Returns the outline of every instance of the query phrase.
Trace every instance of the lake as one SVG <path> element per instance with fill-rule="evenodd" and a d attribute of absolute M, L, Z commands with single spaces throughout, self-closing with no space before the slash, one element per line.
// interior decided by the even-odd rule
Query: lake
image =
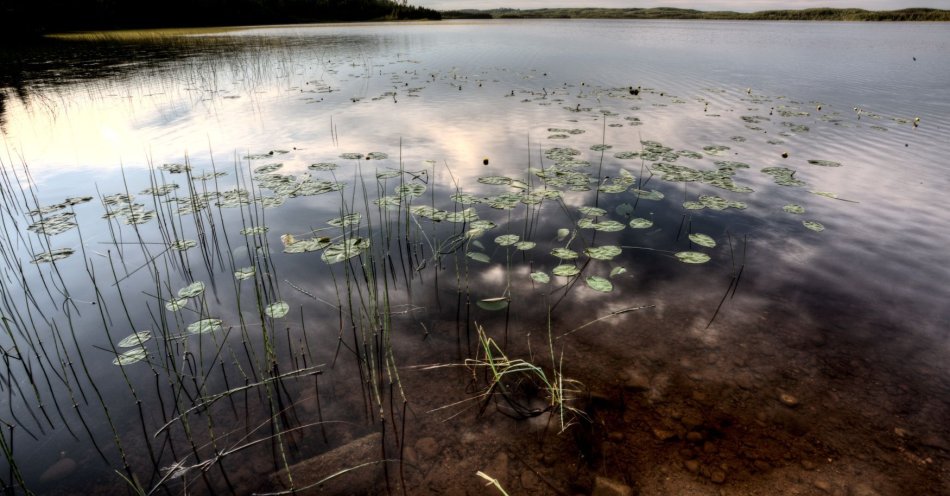
<path fill-rule="evenodd" d="M 575 494 L 632 489 L 641 494 L 950 494 L 950 213 L 946 192 L 950 187 L 950 28 L 947 24 L 568 20 L 498 20 L 258 27 L 176 36 L 154 33 L 58 40 L 18 48 L 0 73 L 2 224 L 0 431 L 4 452 L 0 480 L 9 493 L 280 494 L 321 491 L 332 494 Z"/>

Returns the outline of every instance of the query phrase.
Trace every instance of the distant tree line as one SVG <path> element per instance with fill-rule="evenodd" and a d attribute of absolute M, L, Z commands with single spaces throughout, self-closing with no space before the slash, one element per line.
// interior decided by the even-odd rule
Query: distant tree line
<path fill-rule="evenodd" d="M 912 8 L 890 11 L 871 11 L 860 9 L 817 8 L 797 10 L 778 10 L 743 13 L 731 11 L 705 11 L 690 9 L 662 8 L 551 8 L 520 10 L 516 9 L 468 10 L 458 12 L 472 18 L 482 14 L 489 14 L 494 18 L 586 18 L 609 19 L 696 19 L 719 20 L 796 20 L 819 21 L 950 21 L 950 10 L 922 8 Z"/>
<path fill-rule="evenodd" d="M 408 5 L 405 0 L 167 0 L 156 2 L 142 0 L 0 0 L 0 36 L 16 36 L 80 30 L 170 27 L 213 26 L 335 21 L 391 20 L 414 19 L 441 19 L 440 13 L 435 10 Z"/>

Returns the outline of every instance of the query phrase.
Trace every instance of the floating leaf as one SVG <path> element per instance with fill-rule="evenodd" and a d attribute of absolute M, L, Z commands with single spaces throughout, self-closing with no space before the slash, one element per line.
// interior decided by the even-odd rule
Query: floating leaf
<path fill-rule="evenodd" d="M 704 253 L 691 251 L 677 252 L 675 255 L 681 262 L 693 264 L 699 264 L 704 263 L 710 260 L 710 256 Z"/>
<path fill-rule="evenodd" d="M 31 263 L 35 264 L 44 263 L 51 263 L 68 257 L 74 253 L 74 250 L 69 248 L 61 248 L 37 254 L 32 258 Z"/>
<path fill-rule="evenodd" d="M 813 221 L 802 221 L 803 225 L 807 228 L 813 231 L 818 232 L 825 230 L 825 227 L 820 223 Z"/>
<path fill-rule="evenodd" d="M 607 293 L 613 291 L 613 286 L 611 282 L 607 279 L 599 276 L 588 276 L 585 281 L 588 286 L 592 289 L 596 291 Z"/>
<path fill-rule="evenodd" d="M 147 341 L 151 339 L 153 333 L 149 330 L 144 331 L 140 331 L 132 334 L 122 339 L 117 345 L 118 347 L 125 348 L 136 346 L 140 346 Z"/>
<path fill-rule="evenodd" d="M 576 259 L 579 255 L 576 251 L 565 248 L 556 248 L 551 251 L 551 254 L 554 256 L 565 260 Z"/>
<path fill-rule="evenodd" d="M 486 263 L 490 263 L 490 257 L 484 253 L 471 251 L 466 253 L 467 257 L 479 262 Z"/>
<path fill-rule="evenodd" d="M 115 365 L 123 365 L 121 366 L 132 364 L 144 360 L 147 356 L 147 352 L 144 347 L 133 348 L 117 356 L 112 362 Z"/>
<path fill-rule="evenodd" d="M 610 277 L 613 277 L 627 272 L 627 270 L 623 267 L 618 267 L 620 266 L 613 268 L 610 273 Z"/>
<path fill-rule="evenodd" d="M 184 251 L 197 246 L 197 242 L 194 240 L 178 240 L 170 245 L 170 249 L 180 251 Z"/>
<path fill-rule="evenodd" d="M 563 241 L 570 234 L 570 230 L 566 228 L 562 228 L 557 230 L 557 241 Z"/>
<path fill-rule="evenodd" d="M 621 254 L 622 250 L 619 246 L 611 245 L 589 248 L 585 249 L 585 253 L 592 259 L 608 261 Z"/>
<path fill-rule="evenodd" d="M 351 238 L 342 242 L 336 243 L 328 246 L 321 255 L 321 259 L 328 264 L 332 264 L 344 261 L 357 256 L 362 251 L 370 248 L 370 240 L 366 238 Z"/>
<path fill-rule="evenodd" d="M 509 246 L 514 244 L 518 242 L 520 238 L 518 235 L 510 234 L 506 234 L 508 235 L 504 235 L 496 237 L 495 240 L 496 243 L 501 246 Z"/>
<path fill-rule="evenodd" d="M 641 199 L 651 200 L 658 201 L 664 199 L 665 195 L 661 192 L 656 190 L 649 190 L 633 189 L 630 191 L 634 193 Z"/>
<path fill-rule="evenodd" d="M 504 309 L 508 307 L 509 303 L 509 298 L 505 297 L 497 297 L 495 298 L 490 298 L 479 300 L 476 303 L 479 307 L 485 310 L 492 311 L 496 311 Z"/>
<path fill-rule="evenodd" d="M 824 160 L 808 160 L 808 163 L 813 165 L 825 167 L 841 167 L 842 163 L 832 161 Z"/>
<path fill-rule="evenodd" d="M 438 222 L 442 221 L 446 219 L 447 212 L 425 205 L 418 205 L 410 207 L 410 212 L 415 215 L 429 219 Z"/>
<path fill-rule="evenodd" d="M 175 298 L 165 303 L 165 306 L 167 310 L 175 312 L 183 308 L 188 303 L 188 298 Z"/>
<path fill-rule="evenodd" d="M 256 167 L 252 172 L 257 175 L 261 175 L 270 174 L 278 170 L 283 167 L 283 163 L 274 163 L 270 164 L 267 164 Z"/>
<path fill-rule="evenodd" d="M 331 239 L 328 237 L 314 237 L 309 239 L 299 240 L 294 239 L 292 243 L 285 242 L 291 240 L 285 240 L 283 252 L 292 254 L 297 253 L 304 253 L 322 250 L 331 244 Z"/>
<path fill-rule="evenodd" d="M 263 310 L 266 315 L 270 317 L 275 319 L 283 317 L 289 312 L 290 307 L 287 303 L 282 301 L 278 301 L 267 306 Z"/>
<path fill-rule="evenodd" d="M 648 219 L 640 218 L 634 218 L 629 222 L 630 228 L 640 229 L 649 228 L 653 226 L 653 221 Z"/>
<path fill-rule="evenodd" d="M 558 276 L 566 277 L 570 277 L 575 276 L 580 273 L 580 269 L 577 266 L 566 264 L 556 266 L 552 269 L 552 273 Z"/>
<path fill-rule="evenodd" d="M 731 149 L 727 146 L 719 145 L 711 145 L 707 146 L 703 146 L 703 150 L 706 154 L 716 156 L 726 155 L 726 152 Z"/>
<path fill-rule="evenodd" d="M 546 273 L 538 271 L 539 272 L 533 272 L 529 275 L 534 281 L 541 284 L 545 284 L 550 281 L 550 277 Z"/>
<path fill-rule="evenodd" d="M 481 203 L 482 199 L 470 194 L 457 193 L 450 196 L 450 198 L 457 203 L 464 205 L 475 204 Z"/>
<path fill-rule="evenodd" d="M 489 220 L 477 220 L 473 222 L 472 221 L 471 226 L 473 229 L 477 229 L 485 231 L 486 230 L 492 229 L 496 227 L 495 223 Z"/>
<path fill-rule="evenodd" d="M 512 183 L 512 179 L 508 177 L 502 176 L 487 176 L 483 177 L 480 177 L 476 180 L 480 183 L 490 185 L 508 185 Z"/>
<path fill-rule="evenodd" d="M 358 160 L 363 158 L 363 155 L 359 153 L 344 153 L 340 155 L 340 158 L 344 159 L 353 160 Z"/>
<path fill-rule="evenodd" d="M 371 152 L 366 155 L 366 160 L 382 160 L 388 158 L 388 154 L 381 152 Z"/>
<path fill-rule="evenodd" d="M 536 243 L 531 241 L 520 241 L 514 244 L 515 248 L 519 250 L 524 250 L 522 251 L 533 249 L 536 245 Z"/>
<path fill-rule="evenodd" d="M 334 170 L 338 167 L 336 163 L 322 162 L 318 163 L 311 164 L 308 168 L 312 170 L 319 171 L 329 171 Z"/>
<path fill-rule="evenodd" d="M 189 325 L 186 329 L 188 333 L 195 334 L 203 334 L 211 332 L 216 332 L 221 330 L 222 319 L 209 318 L 200 320 Z"/>
<path fill-rule="evenodd" d="M 594 217 L 602 216 L 606 215 L 606 210 L 595 207 L 583 206 L 578 208 L 578 209 L 582 214 L 587 216 Z"/>
<path fill-rule="evenodd" d="M 813 190 L 808 192 L 820 196 L 832 199 L 838 199 L 838 195 L 836 193 L 823 191 L 815 191 Z"/>
<path fill-rule="evenodd" d="M 362 217 L 360 213 L 358 212 L 329 220 L 327 223 L 332 226 L 337 227 L 345 227 L 353 225 L 358 225 L 360 222 Z"/>
<path fill-rule="evenodd" d="M 788 213 L 795 214 L 802 214 L 806 211 L 803 206 L 796 204 L 789 204 L 784 206 L 783 205 L 783 210 Z"/>
<path fill-rule="evenodd" d="M 235 277 L 238 281 L 242 281 L 248 279 L 253 278 L 256 272 L 255 266 L 248 266 L 250 267 L 241 268 L 237 270 L 234 274 Z"/>
<path fill-rule="evenodd" d="M 633 206 L 627 203 L 623 203 L 615 207 L 615 212 L 619 215 L 625 217 L 629 217 L 634 211 Z"/>
<path fill-rule="evenodd" d="M 247 236 L 256 235 L 262 235 L 267 232 L 269 228 L 265 226 L 257 226 L 245 228 L 240 230 L 240 234 Z"/>
<path fill-rule="evenodd" d="M 475 209 L 470 207 L 463 210 L 459 212 L 450 212 L 446 214 L 445 219 L 446 221 L 455 223 L 470 222 L 477 221 L 479 217 Z"/>
<path fill-rule="evenodd" d="M 183 288 L 178 291 L 178 298 L 193 298 L 198 296 L 204 292 L 205 288 L 205 284 L 201 281 L 196 281 Z"/>
<path fill-rule="evenodd" d="M 416 198 L 422 196 L 426 190 L 426 185 L 419 183 L 410 183 L 408 184 L 404 184 L 396 188 L 396 193 L 398 197 L 405 198 Z"/>
<path fill-rule="evenodd" d="M 688 236 L 691 242 L 698 245 L 703 247 L 712 248 L 716 246 L 716 241 L 708 235 L 699 233 L 693 233 Z"/>

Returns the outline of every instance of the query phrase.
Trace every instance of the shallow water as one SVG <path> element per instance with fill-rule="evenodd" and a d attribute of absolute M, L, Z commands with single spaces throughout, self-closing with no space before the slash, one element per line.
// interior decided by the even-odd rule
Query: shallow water
<path fill-rule="evenodd" d="M 260 477 L 318 455 L 348 468 L 357 460 L 403 459 L 369 465 L 368 493 L 406 485 L 413 493 L 482 491 L 475 471 L 483 469 L 515 493 L 589 492 L 599 475 L 626 482 L 644 494 L 709 493 L 719 484 L 740 495 L 770 489 L 850 494 L 945 493 L 948 467 L 947 296 L 946 134 L 950 120 L 948 25 L 926 24 L 778 23 L 641 21 L 495 21 L 258 28 L 178 41 L 135 44 L 58 44 L 32 49 L 29 62 L 4 75 L 0 113 L 4 144 L 4 316 L 12 326 L 1 342 L 7 354 L 2 417 L 23 481 L 43 493 L 116 489 L 124 484 L 113 468 L 146 486 L 202 492 L 278 490 Z M 583 383 L 572 404 L 586 412 L 568 431 L 505 415 L 543 406 L 544 392 L 517 382 L 505 401 L 459 413 L 475 388 L 461 363 L 478 355 L 477 325 L 516 357 Z M 280 197 L 253 170 L 268 163 L 283 163 L 277 173 L 346 184 L 343 191 L 287 198 L 279 207 L 206 208 L 194 216 L 141 190 L 168 182 L 180 185 L 170 196 L 245 188 L 255 197 Z M 403 184 L 426 185 L 413 203 L 456 212 L 455 190 L 480 196 L 562 189 L 561 197 L 505 210 L 482 203 L 472 207 L 497 226 L 462 243 L 469 224 L 432 221 L 401 208 L 382 209 L 371 202 Z M 325 265 L 319 253 L 283 254 L 281 234 L 306 239 L 315 236 L 371 236 L 373 248 L 345 264 Z M 29 210 L 86 194 L 94 200 L 73 206 L 79 228 L 47 237 L 28 232 Z M 717 159 L 741 162 L 731 179 L 753 192 L 728 191 L 703 181 L 663 181 L 660 162 L 715 172 Z M 101 197 L 127 191 L 158 217 L 136 227 L 104 220 Z M 143 328 L 155 331 L 148 362 L 115 367 L 113 343 Z M 582 205 L 606 210 L 597 220 L 649 219 L 651 227 L 607 233 L 578 227 Z M 579 279 L 555 276 L 557 237 L 559 228 L 578 229 L 569 247 L 578 252 Z M 251 388 L 189 412 L 197 399 L 316 365 L 321 373 Z M 383 429 L 384 452 L 332 457 L 362 435 Z M 191 281 L 204 281 L 207 290 L 180 312 L 167 311 L 163 304 Z M 199 182 L 156 168 L 170 162 L 229 174 Z M 684 209 L 703 194 L 746 203 L 745 209 Z M 223 320 L 223 330 L 180 338 L 188 324 L 207 316 Z M 583 170 L 586 192 L 555 183 L 552 171 Z M 59 247 L 77 252 L 53 265 L 28 263 L 38 253 Z M 352 211 L 364 214 L 360 229 L 328 228 L 326 221 Z M 803 186 L 777 186 L 765 167 L 789 167 Z M 588 259 L 585 247 L 621 245 L 624 253 L 610 261 Z M 572 147 L 589 166 L 558 165 L 550 150 Z M 678 155 L 621 159 L 615 154 L 648 150 L 652 140 Z M 496 244 L 495 237 L 511 233 L 538 245 L 523 252 Z M 278 299 L 291 304 L 288 316 L 271 320 L 262 308 Z M 708 253 L 710 262 L 685 265 L 672 255 L 686 250 Z M 66 457 L 82 468 L 64 475 L 43 473 Z M 622 169 L 634 177 L 619 194 L 596 190 L 616 183 Z M 176 463 L 195 467 L 164 479 L 152 469 Z M 688 233 L 706 233 L 718 242 L 712 249 L 689 243 Z M 610 293 L 597 292 L 584 282 L 591 275 L 612 281 Z M 486 311 L 477 301 L 509 296 L 503 311 Z M 195 239 L 200 245 L 180 253 L 167 248 L 175 239 Z M 492 186 L 477 179 L 503 175 L 525 183 Z M 343 153 L 385 152 L 382 160 L 348 160 Z M 267 233 L 250 239 L 238 232 L 247 225 L 267 225 Z M 235 269 L 255 265 L 257 278 L 235 282 Z M 664 193 L 662 200 L 638 199 L 632 187 Z M 533 283 L 529 272 L 548 273 L 548 284 Z M 788 203 L 805 207 L 801 216 L 781 210 Z M 333 171 L 307 169 L 323 161 L 337 164 Z M 375 174 L 384 170 L 405 172 L 377 182 Z M 802 220 L 819 221 L 824 231 L 808 230 Z M 840 167 L 813 165 L 809 160 L 835 161 Z M 3 469 L 8 486 L 19 479 Z"/>

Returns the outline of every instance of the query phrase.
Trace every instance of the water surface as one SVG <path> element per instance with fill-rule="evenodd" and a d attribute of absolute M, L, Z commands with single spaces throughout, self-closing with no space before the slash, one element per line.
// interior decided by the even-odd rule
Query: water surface
<path fill-rule="evenodd" d="M 290 464 L 315 478 L 311 463 L 361 468 L 368 493 L 407 486 L 411 492 L 481 491 L 477 469 L 496 477 L 510 493 L 590 492 L 598 474 L 622 481 L 647 494 L 714 492 L 718 483 L 741 495 L 764 490 L 880 494 L 948 492 L 947 270 L 946 140 L 950 111 L 948 26 L 937 24 L 901 24 L 547 20 L 303 26 L 239 29 L 228 34 L 132 43 L 63 42 L 34 48 L 3 77 L 4 264 L 5 375 L 2 417 L 19 474 L 4 469 L 4 483 L 51 493 L 117 489 L 134 476 L 148 490 L 248 493 L 279 490 L 264 478 Z M 508 399 L 489 402 L 480 417 L 465 359 L 479 359 L 479 325 L 509 354 L 580 382 L 571 404 L 584 412 L 566 432 L 533 416 L 547 397 L 536 381 L 512 380 Z M 319 252 L 285 254 L 286 233 L 296 237 L 370 237 L 372 248 L 342 264 L 326 265 Z M 47 237 L 25 230 L 44 215 L 28 211 L 80 195 L 94 198 L 58 211 L 74 213 L 78 228 Z M 129 192 L 156 218 L 136 225 L 104 220 L 104 197 Z M 147 361 L 117 367 L 113 343 L 143 328 L 155 332 Z M 470 207 L 496 227 L 473 233 L 471 223 L 434 222 L 410 207 L 423 205 L 453 213 Z M 178 312 L 164 308 L 177 291 L 195 280 L 207 289 Z M 584 205 L 605 210 L 591 222 L 618 221 L 623 230 L 603 233 L 583 226 Z M 741 202 L 746 208 L 685 209 L 705 195 Z M 191 336 L 186 326 L 202 318 L 222 319 L 222 330 Z M 53 264 L 29 264 L 38 253 L 65 247 L 76 253 Z M 356 454 L 358 437 L 381 431 L 383 450 Z M 389 208 L 373 202 L 409 184 L 420 189 Z M 228 209 L 214 193 L 237 189 L 253 201 Z M 325 222 L 351 212 L 362 213 L 360 228 L 339 229 Z M 613 260 L 590 259 L 586 247 L 622 246 Z M 662 179 L 671 164 L 698 171 L 685 182 Z M 494 241 L 504 233 L 538 244 L 523 251 Z M 704 264 L 683 264 L 674 255 L 689 250 L 710 255 Z M 289 314 L 272 320 L 263 310 L 276 300 L 289 303 Z M 763 168 L 787 168 L 793 185 L 779 185 Z M 734 188 L 716 187 L 710 173 L 730 169 Z M 495 201 L 462 206 L 450 197 L 460 192 Z M 508 308 L 489 312 L 478 301 L 510 297 Z M 611 292 L 596 291 L 586 282 L 591 275 L 611 281 Z M 717 242 L 711 249 L 689 241 L 688 234 L 705 233 Z M 559 260 L 550 250 L 565 246 L 579 253 L 577 260 Z M 139 192 L 168 183 L 179 185 L 165 197 Z M 201 400 L 246 384 L 248 388 L 193 409 Z M 577 279 L 553 275 L 556 265 L 580 268 Z M 254 265 L 257 277 L 237 282 L 233 271 Z M 567 147 L 588 165 L 568 162 L 554 149 Z M 199 214 L 188 214 L 189 197 L 208 201 Z M 171 162 L 191 167 L 188 177 L 160 167 Z M 198 245 L 180 253 L 168 244 L 186 238 Z M 267 225 L 267 232 L 248 237 L 240 229 Z M 342 156 L 383 152 L 379 161 Z M 628 227 L 635 217 L 653 222 L 645 229 Z M 659 200 L 636 195 L 636 189 L 663 193 Z M 531 272 L 547 273 L 552 282 L 538 284 Z M 790 203 L 804 207 L 804 215 L 783 211 Z M 324 180 L 325 190 L 300 192 Z M 212 170 L 225 176 L 193 179 Z"/>

